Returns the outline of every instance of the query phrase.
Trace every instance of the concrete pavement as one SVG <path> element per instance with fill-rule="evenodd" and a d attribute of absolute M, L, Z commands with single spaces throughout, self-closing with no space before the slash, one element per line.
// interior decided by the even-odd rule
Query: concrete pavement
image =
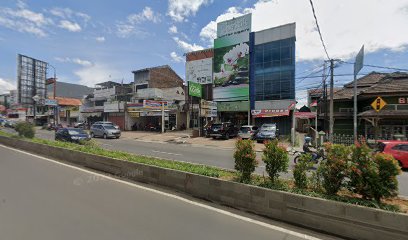
<path fill-rule="evenodd" d="M 8 148 L 0 145 L 0 202 L 0 239 L 39 239 L 43 240 L 54 239 L 217 239 L 336 239 L 329 236 L 322 234 L 265 219 L 248 214 L 240 215 L 234 210 L 212 206 L 162 190 L 126 182 L 63 164 L 41 157 Z"/>

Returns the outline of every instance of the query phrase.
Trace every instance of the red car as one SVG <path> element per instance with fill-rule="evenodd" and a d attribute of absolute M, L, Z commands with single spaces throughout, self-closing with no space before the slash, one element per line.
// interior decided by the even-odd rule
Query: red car
<path fill-rule="evenodd" d="M 402 168 L 408 168 L 408 141 L 387 140 L 383 140 L 378 142 L 378 150 L 383 153 L 390 154 L 397 160 Z"/>

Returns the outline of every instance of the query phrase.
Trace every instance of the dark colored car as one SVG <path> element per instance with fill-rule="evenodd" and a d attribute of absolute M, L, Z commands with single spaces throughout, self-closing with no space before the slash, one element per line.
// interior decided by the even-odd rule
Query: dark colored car
<path fill-rule="evenodd" d="M 213 124 L 212 123 L 211 128 L 209 131 L 209 137 L 210 135 L 213 139 L 220 138 L 229 139 L 230 137 L 234 137 L 238 136 L 238 128 L 233 125 L 233 124 L 229 122 L 225 122 L 223 123 Z"/>
<path fill-rule="evenodd" d="M 408 168 L 408 141 L 404 141 L 390 140 L 389 141 L 385 140 L 380 140 L 382 141 L 378 141 L 378 151 L 384 153 L 392 155 L 399 163 L 402 168 Z"/>
<path fill-rule="evenodd" d="M 60 128 L 56 131 L 55 136 L 55 140 L 60 141 L 75 142 L 77 143 L 81 141 L 87 141 L 91 139 L 88 133 L 83 130 L 84 129 L 72 128 Z"/>
<path fill-rule="evenodd" d="M 276 139 L 278 136 L 278 130 L 276 124 L 272 124 L 274 123 L 270 124 L 263 124 L 254 138 L 258 143 L 261 143 L 265 141 Z"/>

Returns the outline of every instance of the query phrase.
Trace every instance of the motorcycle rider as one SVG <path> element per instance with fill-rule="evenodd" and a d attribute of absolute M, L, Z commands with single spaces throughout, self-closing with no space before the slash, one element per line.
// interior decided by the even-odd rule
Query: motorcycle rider
<path fill-rule="evenodd" d="M 319 156 L 316 152 L 316 151 L 313 150 L 311 143 L 311 138 L 309 137 L 305 137 L 304 141 L 303 148 L 304 153 L 310 153 L 312 157 L 312 161 L 316 163 Z"/>

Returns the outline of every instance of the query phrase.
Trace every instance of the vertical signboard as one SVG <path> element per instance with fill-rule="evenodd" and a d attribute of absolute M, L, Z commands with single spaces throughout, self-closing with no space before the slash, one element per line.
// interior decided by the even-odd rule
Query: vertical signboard
<path fill-rule="evenodd" d="M 211 58 L 207 58 L 198 60 L 191 61 L 187 61 L 186 64 L 186 81 L 191 82 L 193 82 L 201 84 L 212 84 L 213 59 Z"/>
<path fill-rule="evenodd" d="M 217 39 L 214 40 L 214 72 L 213 76 L 215 88 L 214 89 L 214 101 L 237 101 L 248 100 L 249 90 L 249 34 L 251 31 L 251 13 L 243 16 L 226 21 L 218 23 L 217 28 Z"/>
<path fill-rule="evenodd" d="M 17 58 L 17 71 L 18 99 L 18 103 L 24 105 L 30 105 L 34 104 L 33 96 L 37 96 L 39 103 L 45 101 L 46 97 L 46 79 L 47 63 L 36 59 L 19 54 Z"/>

